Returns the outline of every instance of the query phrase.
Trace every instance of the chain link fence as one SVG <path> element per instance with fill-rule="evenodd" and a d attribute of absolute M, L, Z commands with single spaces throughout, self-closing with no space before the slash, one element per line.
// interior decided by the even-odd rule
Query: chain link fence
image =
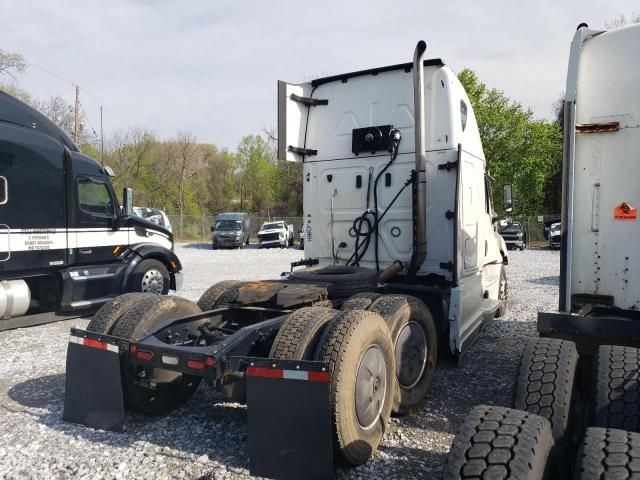
<path fill-rule="evenodd" d="M 189 241 L 211 241 L 211 228 L 214 223 L 214 215 L 203 215 L 199 216 L 189 215 L 184 215 L 180 224 L 180 215 L 168 215 L 176 241 L 180 242 Z M 289 224 L 293 225 L 295 242 L 299 240 L 298 236 L 303 223 L 303 217 L 299 216 L 268 216 L 250 215 L 250 227 L 251 241 L 255 241 L 257 233 L 265 222 L 282 220 Z"/>

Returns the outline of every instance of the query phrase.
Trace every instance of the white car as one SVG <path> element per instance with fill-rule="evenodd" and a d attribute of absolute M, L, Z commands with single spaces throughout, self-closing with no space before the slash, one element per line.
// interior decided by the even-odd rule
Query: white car
<path fill-rule="evenodd" d="M 172 232 L 172 227 L 169 219 L 165 212 L 159 209 L 152 208 L 146 207 L 141 207 L 133 206 L 133 214 L 136 216 L 152 222 L 164 228 L 170 232 Z"/>
<path fill-rule="evenodd" d="M 279 246 L 282 248 L 286 248 L 293 243 L 293 226 L 283 221 L 276 221 L 263 224 L 260 230 L 257 234 L 260 248 L 266 247 Z"/>

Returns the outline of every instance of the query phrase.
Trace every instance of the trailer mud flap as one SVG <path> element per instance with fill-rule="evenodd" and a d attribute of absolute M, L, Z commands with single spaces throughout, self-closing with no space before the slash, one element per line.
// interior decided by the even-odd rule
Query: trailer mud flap
<path fill-rule="evenodd" d="M 82 424 L 93 428 L 116 431 L 122 431 L 124 420 L 124 407 L 121 377 L 119 348 L 113 339 L 107 339 L 102 336 L 79 330 L 72 329 L 67 352 L 64 411 L 63 419 L 70 422 Z"/>
<path fill-rule="evenodd" d="M 330 377 L 323 362 L 278 360 L 248 358 L 246 375 L 249 441 L 250 475 L 281 479 L 317 479 L 334 478 L 329 390 Z"/>

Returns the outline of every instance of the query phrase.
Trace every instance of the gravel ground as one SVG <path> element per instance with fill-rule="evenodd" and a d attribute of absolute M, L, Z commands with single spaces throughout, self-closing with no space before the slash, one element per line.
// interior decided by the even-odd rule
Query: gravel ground
<path fill-rule="evenodd" d="M 43 326 L 0 333 L 0 478 L 87 478 L 147 479 L 181 478 L 189 479 L 248 478 L 246 409 L 240 405 L 221 403 L 210 388 L 203 385 L 187 405 L 171 416 L 151 418 L 128 413 L 124 434 L 99 431 L 62 422 L 65 358 L 69 327 L 86 327 L 87 320 L 77 319 Z M 509 405 L 518 360 L 526 338 L 535 334 L 535 318 L 538 310 L 554 311 L 557 303 L 559 253 L 554 251 L 528 250 L 511 253 L 509 268 L 509 311 L 506 317 L 490 321 L 458 367 L 446 359 L 441 359 L 432 389 L 421 410 L 412 416 L 394 418 L 379 450 L 370 462 L 355 469 L 338 471 L 338 478 L 438 478 L 457 427 L 470 408 L 479 403 Z M 194 300 L 210 284 L 227 278 L 246 279 L 276 278 L 291 262 L 300 258 L 302 252 L 290 249 L 227 251 L 211 251 L 205 244 L 187 244 L 176 247 L 184 266 L 185 280 L 181 295 Z"/>

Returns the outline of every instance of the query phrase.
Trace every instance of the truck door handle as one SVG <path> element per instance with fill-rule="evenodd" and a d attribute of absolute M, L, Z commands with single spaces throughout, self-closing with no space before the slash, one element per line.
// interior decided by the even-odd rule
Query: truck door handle
<path fill-rule="evenodd" d="M 80 248 L 79 251 L 79 253 L 84 254 L 92 254 L 92 249 L 90 248 Z"/>
<path fill-rule="evenodd" d="M 600 183 L 594 183 L 592 191 L 592 205 L 591 228 L 591 232 L 599 232 L 599 217 L 600 195 Z"/>

